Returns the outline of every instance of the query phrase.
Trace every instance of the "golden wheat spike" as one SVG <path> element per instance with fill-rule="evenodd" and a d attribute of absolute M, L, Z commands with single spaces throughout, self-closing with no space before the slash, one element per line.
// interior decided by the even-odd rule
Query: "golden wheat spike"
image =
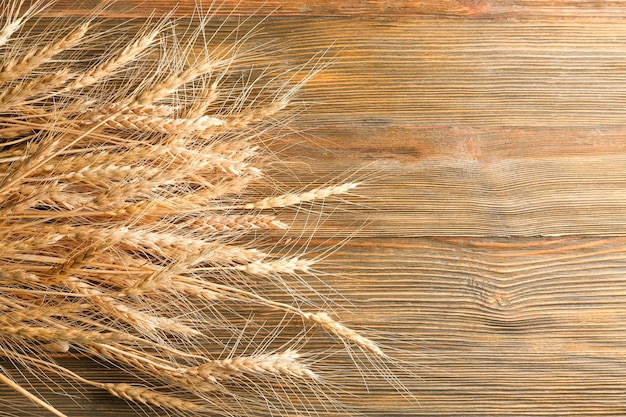
<path fill-rule="evenodd" d="M 89 27 L 89 23 L 84 23 L 70 32 L 69 34 L 55 41 L 40 47 L 33 46 L 23 55 L 19 57 L 3 60 L 2 66 L 0 66 L 0 85 L 28 74 L 37 67 L 47 62 L 55 56 L 77 45 L 88 31 Z"/>

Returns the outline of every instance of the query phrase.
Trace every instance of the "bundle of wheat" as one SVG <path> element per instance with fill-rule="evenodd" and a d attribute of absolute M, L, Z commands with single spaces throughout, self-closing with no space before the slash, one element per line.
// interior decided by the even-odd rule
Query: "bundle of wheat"
<path fill-rule="evenodd" d="M 343 348 L 360 357 L 385 359 L 379 344 L 337 321 L 288 282 L 313 276 L 316 259 L 277 244 L 264 246 L 258 236 L 287 232 L 287 223 L 277 218 L 292 208 L 348 194 L 357 184 L 349 182 L 278 194 L 263 169 L 268 156 L 264 142 L 281 122 L 281 114 L 313 71 L 292 76 L 250 78 L 249 64 L 254 51 L 244 51 L 242 42 L 210 44 L 203 17 L 179 40 L 171 20 L 146 23 L 134 38 L 106 47 L 95 18 L 68 29 L 53 27 L 36 36 L 28 29 L 32 17 L 46 5 L 39 1 L 25 11 L 21 1 L 4 2 L 0 47 L 0 356 L 25 372 L 56 375 L 84 386 L 97 387 L 135 404 L 190 415 L 308 415 L 340 407 L 326 387 L 328 370 L 323 362 L 332 352 L 307 351 L 307 341 L 312 334 L 329 339 L 329 350 Z M 51 359 L 54 351 L 92 356 L 127 371 L 128 382 L 90 381 Z M 66 414 L 18 383 L 6 367 L 0 368 L 0 381 L 58 417 Z M 300 326 L 301 338 L 284 340 L 280 336 L 284 326 Z M 94 60 L 94 49 L 104 51 Z"/>

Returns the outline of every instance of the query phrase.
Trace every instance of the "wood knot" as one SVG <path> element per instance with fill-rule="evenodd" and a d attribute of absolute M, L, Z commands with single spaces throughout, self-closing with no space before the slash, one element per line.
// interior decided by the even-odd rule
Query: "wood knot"
<path fill-rule="evenodd" d="M 486 282 L 485 280 L 472 277 L 468 281 L 468 290 L 474 300 L 482 307 L 490 309 L 503 310 L 508 308 L 511 304 L 509 292 L 496 286 L 495 284 Z"/>
<path fill-rule="evenodd" d="M 501 290 L 497 290 L 492 293 L 490 297 L 486 300 L 488 305 L 492 308 L 497 309 L 501 309 L 506 308 L 511 305 L 509 293 Z"/>

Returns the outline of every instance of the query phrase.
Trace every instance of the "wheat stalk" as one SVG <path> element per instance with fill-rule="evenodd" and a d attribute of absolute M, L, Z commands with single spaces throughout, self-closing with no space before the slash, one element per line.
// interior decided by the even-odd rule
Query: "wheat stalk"
<path fill-rule="evenodd" d="M 337 369 L 323 360 L 340 350 L 331 340 L 339 340 L 356 360 L 341 365 L 358 367 L 363 358 L 382 364 L 388 357 L 377 342 L 337 320 L 290 284 L 303 283 L 312 290 L 319 256 L 295 252 L 287 243 L 265 244 L 259 236 L 275 237 L 277 232 L 297 237 L 302 230 L 290 229 L 299 207 L 348 195 L 358 184 L 349 181 L 278 194 L 264 169 L 273 154 L 262 145 L 279 123 L 301 84 L 260 79 L 262 95 L 253 96 L 241 81 L 246 61 L 239 57 L 242 40 L 234 40 L 234 47 L 204 45 L 199 53 L 193 46 L 193 39 L 211 39 L 201 34 L 208 20 L 201 18 L 186 47 L 179 47 L 168 34 L 176 23 L 167 21 L 141 27 L 137 36 L 113 50 L 102 43 L 105 37 L 90 34 L 94 18 L 52 41 L 29 36 L 31 18 L 44 7 L 41 1 L 21 13 L 22 1 L 4 2 L 4 20 L 0 28 L 0 317 L 0 356 L 39 378 L 49 373 L 105 392 L 141 406 L 161 408 L 184 415 L 316 414 L 332 409 L 323 381 Z M 52 351 L 93 356 L 125 370 L 131 383 L 92 381 L 58 364 L 47 355 Z M 0 382 L 54 415 L 67 415 L 18 383 L 1 366 Z M 98 62 L 79 60 L 76 49 L 106 50 Z M 287 324 L 302 335 L 287 342 L 279 338 Z M 321 335 L 329 340 L 322 352 L 306 342 Z M 62 70 L 53 69 L 55 61 L 63 62 Z"/>

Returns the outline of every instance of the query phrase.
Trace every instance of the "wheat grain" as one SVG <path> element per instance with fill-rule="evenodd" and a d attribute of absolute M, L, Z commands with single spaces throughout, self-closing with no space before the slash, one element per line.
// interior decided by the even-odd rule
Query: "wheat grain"
<path fill-rule="evenodd" d="M 293 193 L 289 193 L 277 196 L 267 197 L 261 200 L 243 205 L 242 208 L 247 210 L 260 209 L 280 208 L 297 205 L 305 202 L 309 202 L 317 200 L 322 200 L 331 196 L 346 193 L 358 186 L 358 183 L 345 183 L 345 184 L 316 188 L 309 191 L 297 194 Z"/>
<path fill-rule="evenodd" d="M 66 50 L 75 46 L 83 37 L 89 29 L 89 23 L 84 23 L 72 31 L 64 37 L 40 48 L 35 48 L 31 50 L 22 57 L 12 59 L 5 62 L 0 66 L 0 85 L 12 80 L 19 78 L 27 74 L 56 55 Z"/>
<path fill-rule="evenodd" d="M 251 375 L 256 375 L 271 374 L 302 378 L 318 379 L 315 373 L 299 362 L 301 355 L 296 351 L 288 350 L 283 352 L 230 358 L 226 359 L 216 360 L 195 367 L 183 369 L 185 374 L 202 379 L 211 383 L 217 383 L 221 381 Z"/>
<path fill-rule="evenodd" d="M 320 312 L 318 313 L 303 313 L 303 317 L 316 323 L 321 325 L 326 330 L 335 335 L 353 342 L 358 346 L 378 356 L 385 356 L 385 354 L 376 343 L 333 319 L 326 312 Z"/>
<path fill-rule="evenodd" d="M 19 326 L 0 326 L 0 333 L 7 335 L 33 340 L 46 342 L 63 341 L 82 344 L 105 343 L 109 343 L 113 341 L 120 341 L 130 339 L 127 335 L 121 332 L 103 332 L 64 328 L 53 329 L 48 327 L 26 326 Z"/>
<path fill-rule="evenodd" d="M 133 402 L 157 406 L 163 408 L 172 409 L 180 411 L 202 411 L 206 408 L 194 402 L 181 399 L 170 395 L 158 393 L 154 391 L 145 388 L 124 383 L 106 383 L 99 386 L 105 389 L 113 395 L 120 398 Z"/>
<path fill-rule="evenodd" d="M 158 100 L 170 95 L 180 87 L 208 73 L 220 68 L 227 67 L 233 61 L 229 60 L 217 60 L 209 59 L 205 61 L 192 66 L 182 72 L 174 74 L 161 81 L 152 87 L 141 92 L 133 99 L 129 102 L 129 107 L 133 107 L 139 105 L 148 105 L 153 103 Z"/>
<path fill-rule="evenodd" d="M 112 74 L 117 70 L 133 60 L 151 45 L 159 34 L 159 30 L 153 30 L 135 41 L 129 44 L 123 49 L 110 59 L 81 74 L 69 83 L 66 89 L 79 89 L 96 83 Z"/>
<path fill-rule="evenodd" d="M 204 87 L 200 92 L 198 96 L 198 100 L 194 101 L 189 107 L 184 110 L 184 117 L 189 118 L 197 118 L 205 115 L 206 110 L 214 103 L 218 96 L 218 92 L 217 88 L 218 86 L 217 81 L 209 85 Z"/>
<path fill-rule="evenodd" d="M 28 99 L 50 91 L 59 87 L 67 81 L 70 77 L 70 70 L 67 67 L 54 74 L 45 74 L 30 81 L 18 84 L 3 90 L 0 94 L 0 110 L 14 103 Z"/>
<path fill-rule="evenodd" d="M 184 223 L 184 226 L 205 231 L 219 232 L 248 231 L 262 229 L 274 229 L 285 230 L 289 227 L 274 216 L 242 214 L 236 215 L 209 215 L 194 219 L 193 221 Z"/>
<path fill-rule="evenodd" d="M 265 276 L 287 274 L 296 274 L 300 272 L 306 273 L 314 263 L 314 260 L 302 259 L 297 256 L 296 257 L 284 258 L 268 261 L 259 260 L 243 265 L 236 266 L 236 269 L 253 275 L 261 276 Z"/>
<path fill-rule="evenodd" d="M 213 127 L 223 125 L 224 121 L 216 117 L 202 116 L 195 118 L 172 118 L 149 115 L 143 115 L 122 113 L 111 117 L 106 114 L 98 114 L 88 118 L 83 122 L 87 124 L 96 124 L 104 120 L 105 126 L 110 128 L 119 129 L 131 129 L 152 132 L 171 134 L 192 134 L 197 131 L 203 131 Z"/>

